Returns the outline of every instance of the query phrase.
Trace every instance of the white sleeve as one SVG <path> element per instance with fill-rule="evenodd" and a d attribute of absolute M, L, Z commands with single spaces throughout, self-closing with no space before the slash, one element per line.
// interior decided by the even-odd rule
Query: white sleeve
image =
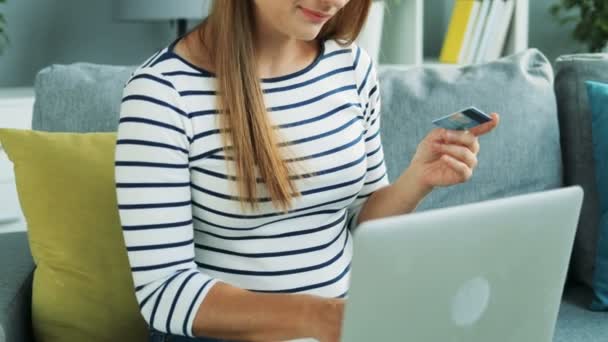
<path fill-rule="evenodd" d="M 348 224 L 349 229 L 355 229 L 357 220 L 364 203 L 374 191 L 390 184 L 387 175 L 380 130 L 380 112 L 381 102 L 379 84 L 377 79 L 376 70 L 373 61 L 368 54 L 364 50 L 353 44 L 354 68 L 357 80 L 357 91 L 360 97 L 362 106 L 364 113 L 364 138 L 366 151 L 367 167 L 364 186 L 354 202 L 349 205 Z"/>
<path fill-rule="evenodd" d="M 198 270 L 194 261 L 193 227 L 189 165 L 189 147 L 193 133 L 187 111 L 181 106 L 179 94 L 171 83 L 161 75 L 143 69 L 134 72 L 124 86 L 118 127 L 115 157 L 115 183 L 119 214 L 136 293 L 141 313 L 150 327 L 162 332 L 193 337 L 192 328 L 195 314 L 209 290 L 217 281 Z"/>

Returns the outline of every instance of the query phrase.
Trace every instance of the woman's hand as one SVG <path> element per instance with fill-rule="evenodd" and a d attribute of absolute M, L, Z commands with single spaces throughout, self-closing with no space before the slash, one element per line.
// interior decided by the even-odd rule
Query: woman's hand
<path fill-rule="evenodd" d="M 452 185 L 468 181 L 478 163 L 477 156 L 480 149 L 478 137 L 492 131 L 499 124 L 499 114 L 492 113 L 493 120 L 468 131 L 447 130 L 440 128 L 432 130 L 420 143 L 410 165 L 410 169 L 414 170 L 422 187 L 432 188 Z"/>

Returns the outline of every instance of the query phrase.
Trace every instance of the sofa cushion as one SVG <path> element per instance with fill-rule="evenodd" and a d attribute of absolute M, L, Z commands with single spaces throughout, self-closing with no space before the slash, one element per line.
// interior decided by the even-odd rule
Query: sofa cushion
<path fill-rule="evenodd" d="M 529 50 L 491 63 L 464 67 L 450 66 L 402 68 L 394 67 L 381 67 L 379 71 L 382 99 L 382 136 L 389 177 L 393 182 L 408 165 L 418 144 L 433 127 L 431 121 L 438 117 L 472 105 L 486 112 L 498 112 L 501 116 L 500 126 L 488 135 L 480 137 L 479 165 L 470 181 L 456 186 L 437 189 L 419 206 L 419 210 L 443 207 L 514 195 L 559 187 L 562 182 L 562 165 L 555 98 L 552 85 L 553 75 L 550 63 L 537 49 Z"/>
<path fill-rule="evenodd" d="M 30 327 L 31 315 L 30 309 L 31 305 L 31 282 L 33 273 L 34 265 L 30 252 L 26 232 L 21 231 L 17 232 L 5 232 L 0 228 L 0 271 L 2 275 L 0 278 L 0 342 L 10 342 L 14 341 L 25 342 L 33 342 L 33 338 Z"/>
<path fill-rule="evenodd" d="M 596 177 L 600 208 L 600 222 L 596 264 L 594 272 L 593 285 L 595 295 L 595 299 L 592 305 L 592 310 L 604 311 L 608 311 L 608 84 L 590 81 L 586 81 L 592 116 L 592 127 L 593 149 L 594 158 L 596 169 Z"/>
<path fill-rule="evenodd" d="M 117 208 L 114 183 L 114 157 L 116 133 L 52 133 L 26 130 L 0 129 L 0 140 L 14 165 L 19 199 L 27 222 L 29 244 L 36 267 L 32 288 L 32 326 L 37 341 L 147 341 L 147 328 L 133 294 L 134 289 Z"/>
<path fill-rule="evenodd" d="M 585 192 L 585 196 L 573 251 L 571 269 L 573 277 L 591 287 L 597 251 L 599 219 L 599 204 L 593 155 L 591 117 L 584 81 L 589 80 L 608 82 L 608 54 L 579 54 L 561 56 L 555 63 L 556 70 L 555 93 L 557 97 L 564 165 L 564 185 L 581 185 Z"/>
<path fill-rule="evenodd" d="M 74 63 L 69 65 L 52 65 L 43 69 L 36 75 L 34 88 L 36 96 L 32 120 L 32 129 L 37 130 L 60 132 L 112 132 L 117 130 L 119 110 L 121 102 L 123 86 L 136 66 L 123 66 L 103 65 L 88 63 Z"/>
<path fill-rule="evenodd" d="M 608 335 L 608 312 L 593 312 L 588 309 L 588 304 L 593 296 L 592 292 L 587 286 L 573 283 L 564 289 L 564 298 L 561 305 L 555 331 L 553 342 L 606 342 Z"/>

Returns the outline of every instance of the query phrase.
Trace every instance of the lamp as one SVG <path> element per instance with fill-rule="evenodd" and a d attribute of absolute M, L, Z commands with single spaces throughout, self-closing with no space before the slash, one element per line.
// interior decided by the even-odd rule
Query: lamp
<path fill-rule="evenodd" d="M 187 19 L 204 19 L 207 15 L 211 0 L 114 0 L 114 18 L 118 20 L 131 21 L 177 21 L 177 31 L 178 37 L 182 36 L 186 33 Z"/>

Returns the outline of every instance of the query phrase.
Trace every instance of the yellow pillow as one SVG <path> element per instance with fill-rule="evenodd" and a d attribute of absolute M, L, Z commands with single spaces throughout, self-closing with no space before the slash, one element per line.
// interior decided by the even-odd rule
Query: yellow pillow
<path fill-rule="evenodd" d="M 33 258 L 37 266 L 34 275 L 32 301 L 32 321 L 36 341 L 70 342 L 83 341 L 147 341 L 147 326 L 139 312 L 134 292 L 130 270 L 118 215 L 114 184 L 114 157 L 116 133 L 54 133 L 26 130 L 0 129 L 0 141 L 14 165 L 19 200 L 28 225 L 28 238 Z"/>

